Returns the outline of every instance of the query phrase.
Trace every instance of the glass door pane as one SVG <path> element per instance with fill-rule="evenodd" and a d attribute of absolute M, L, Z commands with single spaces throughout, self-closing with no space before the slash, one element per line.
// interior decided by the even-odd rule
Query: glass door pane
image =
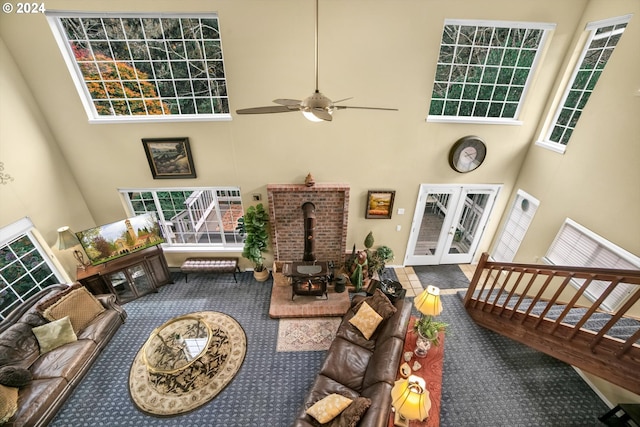
<path fill-rule="evenodd" d="M 119 301 L 124 302 L 134 299 L 136 295 L 131 287 L 130 283 L 127 277 L 123 271 L 118 272 L 107 275 L 107 278 L 111 284 L 117 295 Z"/>
<path fill-rule="evenodd" d="M 143 295 L 156 290 L 151 280 L 150 279 L 146 270 L 141 264 L 127 268 L 127 271 L 133 283 L 138 296 Z"/>
<path fill-rule="evenodd" d="M 424 255 L 435 255 L 445 222 L 445 218 L 450 207 L 450 203 L 452 198 L 450 193 L 428 193 L 415 247 L 413 255 L 417 256 Z"/>

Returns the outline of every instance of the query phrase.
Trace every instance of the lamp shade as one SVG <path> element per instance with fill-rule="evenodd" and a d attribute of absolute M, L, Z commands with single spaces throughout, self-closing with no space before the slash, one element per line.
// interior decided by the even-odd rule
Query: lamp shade
<path fill-rule="evenodd" d="M 63 250 L 73 248 L 79 245 L 80 243 L 76 236 L 73 234 L 68 226 L 63 226 L 58 229 L 58 237 L 56 243 L 56 249 Z"/>
<path fill-rule="evenodd" d="M 414 299 L 414 304 L 417 309 L 424 315 L 431 316 L 435 316 L 439 315 L 442 311 L 442 304 L 440 298 L 440 289 L 434 286 L 430 285 Z"/>
<path fill-rule="evenodd" d="M 396 381 L 391 391 L 392 405 L 400 416 L 407 420 L 417 420 L 424 421 L 428 414 L 431 404 L 429 393 L 426 389 L 424 379 L 414 375 L 410 375 L 407 379 L 401 379 Z"/>

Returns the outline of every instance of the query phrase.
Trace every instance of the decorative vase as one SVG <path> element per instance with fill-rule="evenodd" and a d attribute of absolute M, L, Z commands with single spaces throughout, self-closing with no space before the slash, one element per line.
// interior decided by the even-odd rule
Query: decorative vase
<path fill-rule="evenodd" d="M 336 278 L 335 282 L 334 289 L 336 293 L 341 293 L 345 291 L 346 289 L 346 285 L 347 281 L 345 276 L 341 275 L 340 275 Z"/>
<path fill-rule="evenodd" d="M 424 337 L 419 333 L 417 335 L 416 343 L 416 347 L 414 351 L 415 356 L 421 358 L 427 357 L 426 356 L 428 351 L 431 347 L 431 341 L 428 339 Z"/>
<path fill-rule="evenodd" d="M 254 279 L 259 282 L 263 282 L 267 280 L 269 277 L 269 270 L 265 268 L 264 270 L 258 271 L 254 270 Z"/>

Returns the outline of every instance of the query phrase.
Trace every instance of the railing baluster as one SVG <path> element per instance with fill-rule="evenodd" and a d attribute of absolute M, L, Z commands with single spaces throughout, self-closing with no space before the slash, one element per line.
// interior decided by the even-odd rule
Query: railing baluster
<path fill-rule="evenodd" d="M 503 270 L 503 267 L 499 267 L 495 272 L 495 278 L 492 283 L 490 288 L 487 293 L 486 297 L 482 304 L 479 308 L 480 310 L 484 310 L 485 305 L 488 303 L 493 306 L 495 306 L 495 300 L 493 300 L 493 304 L 489 302 L 497 283 Z"/>
<path fill-rule="evenodd" d="M 566 306 L 564 310 L 556 320 L 554 326 L 551 331 L 551 334 L 555 333 L 560 324 L 569 312 L 570 310 L 574 308 L 576 301 L 582 296 L 584 292 L 593 280 L 596 275 L 591 275 L 582 285 L 576 292 L 574 296 Z"/>
<path fill-rule="evenodd" d="M 517 279 L 515 283 L 512 287 L 505 300 L 502 304 L 501 309 L 498 314 L 498 315 L 502 315 L 503 312 L 506 307 L 512 296 L 515 292 L 520 282 L 526 273 L 526 272 L 527 271 L 524 270 L 520 271 Z"/>
<path fill-rule="evenodd" d="M 543 311 L 540 315 L 534 326 L 536 329 L 541 322 L 546 316 L 550 310 L 556 302 L 559 296 L 574 276 L 573 274 L 569 274 L 561 284 L 556 292 Z"/>
<path fill-rule="evenodd" d="M 617 277 L 615 281 L 611 282 L 611 283 L 605 290 L 599 298 L 593 303 L 591 307 L 580 320 L 574 326 L 574 331 L 570 334 L 569 339 L 573 339 L 578 332 L 582 327 L 591 317 L 600 306 L 603 302 L 620 282 L 621 277 Z"/>
<path fill-rule="evenodd" d="M 640 329 L 638 329 L 632 336 L 628 338 L 621 348 L 615 353 L 615 357 L 620 358 L 629 351 L 629 350 L 634 344 L 637 340 L 640 340 Z"/>
<path fill-rule="evenodd" d="M 526 296 L 526 295 L 528 291 L 536 280 L 538 275 L 540 271 L 536 269 L 531 272 L 532 276 L 530 280 L 524 290 L 520 295 L 519 299 L 518 300 L 512 309 L 513 310 L 510 317 L 508 318 L 512 318 Z"/>
<path fill-rule="evenodd" d="M 589 348 L 593 351 L 597 345 L 602 339 L 605 333 L 629 310 L 640 298 L 640 289 L 638 289 L 625 303 L 611 319 L 607 323 L 600 331 L 596 336 Z"/>

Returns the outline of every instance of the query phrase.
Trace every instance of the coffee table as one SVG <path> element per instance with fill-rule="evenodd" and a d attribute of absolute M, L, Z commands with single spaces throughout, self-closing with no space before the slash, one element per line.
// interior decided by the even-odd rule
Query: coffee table
<path fill-rule="evenodd" d="M 183 315 L 171 319 L 159 327 L 153 330 L 143 347 L 142 354 L 142 359 L 150 373 L 174 374 L 187 368 L 202 356 L 209 346 L 212 335 L 211 329 L 202 317 L 191 315 Z"/>

